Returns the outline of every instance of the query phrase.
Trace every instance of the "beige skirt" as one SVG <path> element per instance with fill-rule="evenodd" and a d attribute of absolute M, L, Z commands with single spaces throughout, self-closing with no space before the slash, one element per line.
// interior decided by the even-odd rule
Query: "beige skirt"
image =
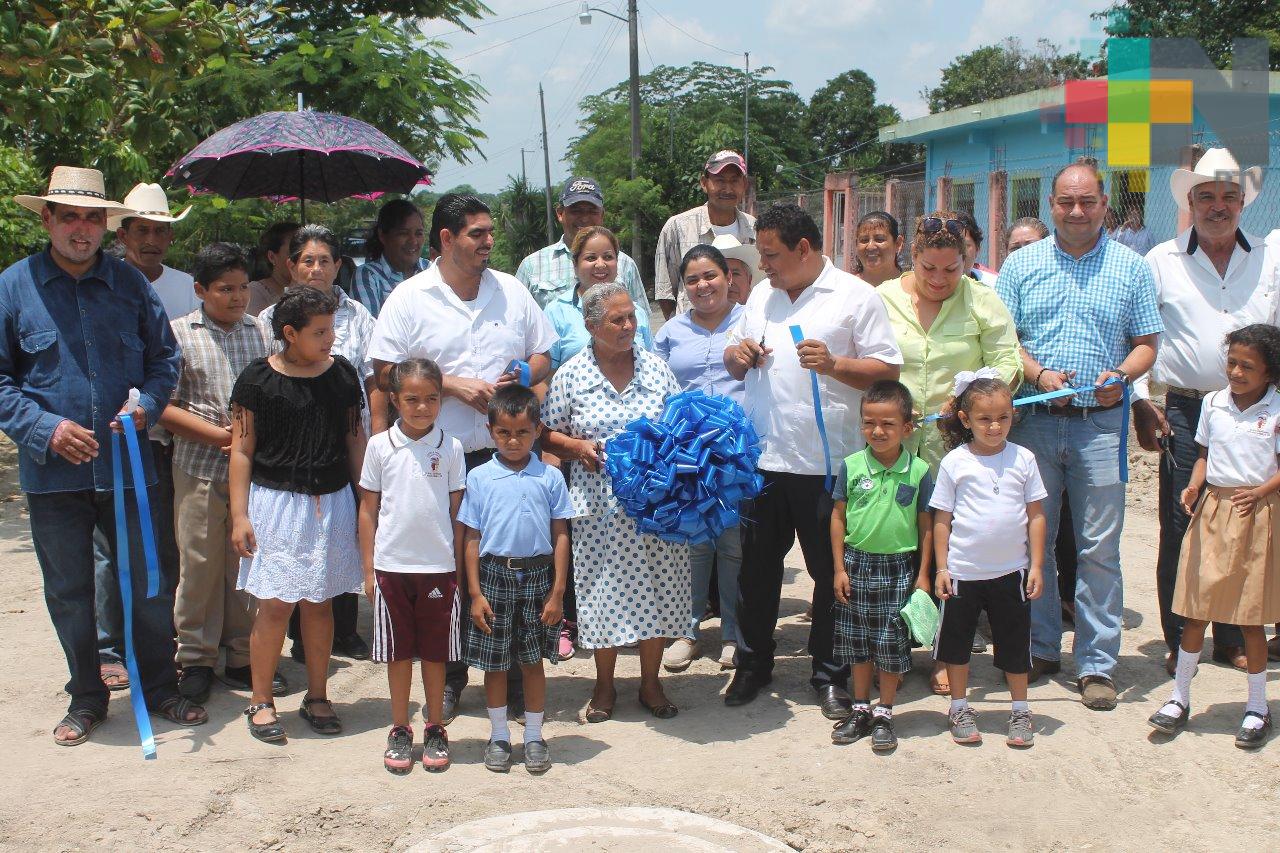
<path fill-rule="evenodd" d="M 1238 489 L 1206 485 L 1204 498 L 1192 519 L 1183 547 L 1172 609 L 1176 613 L 1190 619 L 1248 626 L 1266 625 L 1280 621 L 1280 549 L 1274 535 L 1274 522 L 1280 519 L 1280 498 L 1274 493 L 1259 501 L 1251 514 L 1244 516 L 1235 511 L 1230 499 Z"/>

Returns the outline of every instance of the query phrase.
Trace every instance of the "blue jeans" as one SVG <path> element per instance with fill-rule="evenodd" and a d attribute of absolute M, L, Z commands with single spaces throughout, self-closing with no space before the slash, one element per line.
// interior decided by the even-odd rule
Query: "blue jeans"
<path fill-rule="evenodd" d="M 27 495 L 33 544 L 42 572 L 46 605 L 67 660 L 70 678 L 65 688 L 71 698 L 70 707 L 106 711 L 109 693 L 101 678 L 94 605 L 95 593 L 94 534 L 100 532 L 115 552 L 116 535 L 113 499 L 111 492 L 77 491 Z M 146 599 L 147 574 L 133 494 L 125 495 L 133 594 L 133 631 L 142 689 L 148 706 L 154 710 L 164 700 L 176 694 L 177 682 L 173 661 L 176 652 L 173 629 L 174 586 L 171 579 L 163 576 L 158 596 Z M 152 524 L 159 525 L 160 517 L 152 490 Z"/>
<path fill-rule="evenodd" d="M 1120 563 L 1120 542 L 1125 510 L 1125 484 L 1120 481 L 1118 458 L 1122 412 L 1119 407 L 1108 410 L 1091 410 L 1087 416 L 1054 416 L 1038 405 L 1013 428 L 1009 439 L 1033 451 L 1048 495 L 1043 504 L 1048 528 L 1042 597 L 1031 602 L 1033 657 L 1056 661 L 1061 657 L 1062 620 L 1054 549 L 1064 488 L 1069 500 L 1078 556 L 1074 653 L 1079 677 L 1096 674 L 1111 677 L 1120 652 L 1123 612 L 1123 581 Z"/>
<path fill-rule="evenodd" d="M 716 568 L 719 591 L 722 642 L 739 643 L 736 615 L 736 604 L 738 593 L 738 581 L 742 560 L 741 531 L 739 525 L 725 530 L 717 540 L 705 542 L 690 546 L 689 555 L 692 577 L 692 616 L 686 636 L 691 639 L 698 639 L 700 619 L 706 608 L 713 564 Z"/>

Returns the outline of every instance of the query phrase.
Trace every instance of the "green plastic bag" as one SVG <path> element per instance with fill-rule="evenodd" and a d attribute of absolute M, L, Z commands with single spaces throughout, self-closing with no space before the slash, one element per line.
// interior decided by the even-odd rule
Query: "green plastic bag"
<path fill-rule="evenodd" d="M 933 645 L 939 621 L 939 612 L 928 593 L 923 590 L 916 588 L 900 612 L 907 625 L 913 640 L 923 646 L 928 647 Z"/>

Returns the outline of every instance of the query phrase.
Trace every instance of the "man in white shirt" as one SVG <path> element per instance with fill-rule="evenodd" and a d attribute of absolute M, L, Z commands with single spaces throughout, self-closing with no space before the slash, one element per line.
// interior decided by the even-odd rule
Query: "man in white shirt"
<path fill-rule="evenodd" d="M 131 190 L 124 203 L 132 210 L 139 212 L 123 217 L 111 217 L 108 224 L 125 250 L 125 260 L 143 272 L 159 297 L 170 319 L 184 316 L 200 306 L 200 301 L 195 295 L 192 275 L 167 266 L 163 262 L 174 235 L 173 224 L 183 219 L 190 210 L 190 205 L 175 216 L 171 215 L 166 195 L 158 184 L 140 183 Z"/>
<path fill-rule="evenodd" d="M 815 221 L 796 204 L 777 204 L 758 219 L 756 245 L 767 280 L 753 289 L 724 354 L 725 366 L 735 379 L 745 380 L 744 406 L 761 438 L 762 452 L 757 466 L 766 483 L 762 494 L 743 509 L 743 554 L 738 615 L 741 635 L 736 672 L 725 696 L 726 705 L 748 704 L 771 679 L 784 558 L 798 537 L 814 585 L 813 618 L 808 647 L 812 660 L 811 685 L 817 690 L 823 714 L 831 720 L 849 715 L 848 668 L 835 662 L 832 645 L 833 559 L 830 537 L 831 476 L 845 457 L 862 447 L 860 405 L 863 390 L 877 380 L 898 378 L 902 360 L 882 302 L 868 284 L 838 269 L 820 253 L 821 233 Z M 812 389 L 815 376 L 819 389 L 826 439 L 819 432 Z M 801 342 L 794 342 L 792 327 L 799 327 Z"/>
<path fill-rule="evenodd" d="M 388 428 L 387 395 L 390 367 L 410 357 L 433 359 L 443 371 L 443 400 L 437 424 L 444 433 L 461 441 L 468 471 L 494 456 L 494 444 L 487 428 L 487 405 L 497 387 L 518 381 L 518 374 L 506 370 L 514 359 L 528 362 L 530 386 L 546 378 L 551 364 L 548 352 L 558 337 L 530 293 L 514 276 L 489 269 L 489 257 L 494 241 L 494 225 L 488 206 L 475 196 L 450 193 L 440 198 L 432 215 L 430 243 L 440 247 L 440 259 L 428 269 L 402 282 L 390 293 L 377 318 L 368 352 L 380 391 L 371 395 L 372 432 L 376 434 Z M 468 676 L 466 664 L 447 666 L 444 720 L 451 721 Z M 523 703 L 518 665 L 508 680 L 509 702 L 519 715 Z"/>
<path fill-rule="evenodd" d="M 1158 305 L 1164 328 L 1151 378 L 1167 387 L 1164 410 L 1152 404 L 1146 376 L 1135 382 L 1133 409 L 1136 432 L 1143 449 L 1163 451 L 1159 472 L 1160 541 L 1157 568 L 1157 586 L 1162 626 L 1167 649 L 1166 668 L 1172 676 L 1184 619 L 1171 611 L 1182 541 L 1190 520 L 1181 507 L 1180 495 L 1187 485 L 1198 453 L 1194 439 L 1204 396 L 1226 386 L 1224 335 L 1252 323 L 1277 323 L 1277 253 L 1260 238 L 1243 232 L 1239 226 L 1243 209 L 1257 197 L 1261 178 L 1258 169 L 1242 170 L 1226 149 L 1209 149 L 1193 170 L 1177 169 L 1171 179 L 1171 188 L 1178 207 L 1191 213 L 1193 226 L 1173 239 L 1155 246 L 1146 256 L 1155 281 Z M 1214 623 L 1214 659 L 1245 669 L 1244 641 L 1237 627 Z"/>

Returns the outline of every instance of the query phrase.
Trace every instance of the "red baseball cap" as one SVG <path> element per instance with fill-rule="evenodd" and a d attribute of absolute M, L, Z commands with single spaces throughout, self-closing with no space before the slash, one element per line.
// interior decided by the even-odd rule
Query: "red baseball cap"
<path fill-rule="evenodd" d="M 717 174 L 727 167 L 732 166 L 737 167 L 745 176 L 747 172 L 746 162 L 742 156 L 733 150 L 721 150 L 712 155 L 705 163 L 704 172 L 708 174 Z"/>

